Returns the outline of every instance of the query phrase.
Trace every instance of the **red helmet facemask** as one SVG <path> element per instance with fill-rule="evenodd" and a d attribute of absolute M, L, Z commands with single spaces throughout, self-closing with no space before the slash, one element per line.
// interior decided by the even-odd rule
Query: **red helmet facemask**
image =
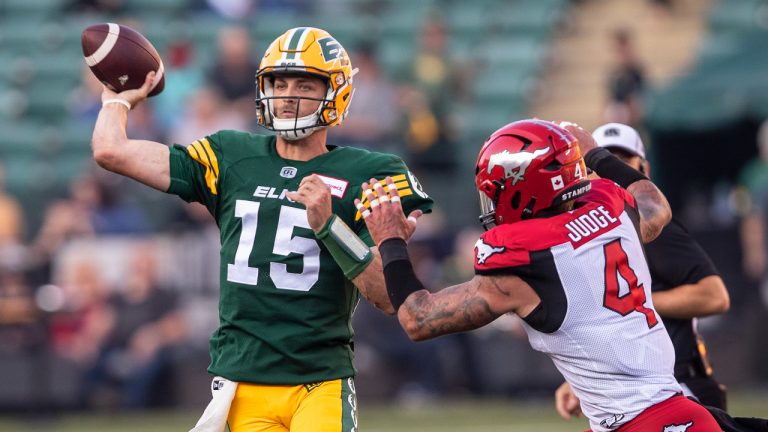
<path fill-rule="evenodd" d="M 475 180 L 480 196 L 482 214 L 480 220 L 486 230 L 496 225 L 516 222 L 534 217 L 542 211 L 572 200 L 590 190 L 590 184 L 576 138 L 568 131 L 550 122 L 539 120 L 524 120 L 508 124 L 495 132 L 484 144 L 477 158 Z"/>

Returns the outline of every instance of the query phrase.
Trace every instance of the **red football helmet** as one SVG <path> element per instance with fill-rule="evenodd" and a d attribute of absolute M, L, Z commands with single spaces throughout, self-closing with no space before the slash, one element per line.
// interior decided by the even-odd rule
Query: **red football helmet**
<path fill-rule="evenodd" d="M 477 158 L 475 178 L 480 197 L 482 214 L 480 220 L 486 230 L 498 224 L 511 223 L 533 217 L 542 211 L 573 199 L 589 191 L 590 184 L 576 137 L 566 130 L 550 122 L 539 120 L 524 120 L 511 123 L 494 132 L 484 144 Z"/>

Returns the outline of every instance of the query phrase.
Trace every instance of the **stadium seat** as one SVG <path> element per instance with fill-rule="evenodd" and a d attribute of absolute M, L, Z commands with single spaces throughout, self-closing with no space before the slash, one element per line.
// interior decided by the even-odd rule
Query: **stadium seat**
<path fill-rule="evenodd" d="M 189 0 L 131 0 L 126 2 L 125 2 L 128 13 L 147 17 L 152 16 L 163 16 L 170 18 L 176 14 L 183 11 L 186 6 L 189 6 Z"/>
<path fill-rule="evenodd" d="M 44 82 L 36 81 L 34 85 L 30 85 L 26 90 L 28 101 L 27 114 L 35 117 L 42 121 L 49 121 L 52 119 L 63 119 L 67 113 L 67 102 L 70 95 L 76 86 L 70 82 Z"/>
<path fill-rule="evenodd" d="M 54 18 L 59 15 L 62 8 L 66 4 L 67 0 L 3 0 L 0 4 L 0 16 L 7 17 L 13 17 L 14 20 L 39 21 Z"/>

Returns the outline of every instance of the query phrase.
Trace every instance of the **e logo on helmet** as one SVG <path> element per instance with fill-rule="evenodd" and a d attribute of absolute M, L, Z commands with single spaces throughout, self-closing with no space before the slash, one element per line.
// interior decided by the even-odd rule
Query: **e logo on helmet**
<path fill-rule="evenodd" d="M 341 44 L 332 37 L 326 37 L 318 40 L 323 58 L 326 63 L 337 60 L 340 57 L 342 50 Z"/>

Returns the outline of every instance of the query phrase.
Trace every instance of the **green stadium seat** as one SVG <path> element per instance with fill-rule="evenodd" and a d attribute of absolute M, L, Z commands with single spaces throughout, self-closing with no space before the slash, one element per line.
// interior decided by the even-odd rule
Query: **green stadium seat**
<path fill-rule="evenodd" d="M 765 15 L 767 5 L 762 0 L 740 0 L 738 1 L 727 1 L 719 2 L 713 9 L 709 17 L 709 24 L 711 29 L 715 31 L 726 29 L 744 29 L 760 27 L 760 17 Z"/>
<path fill-rule="evenodd" d="M 477 77 L 473 82 L 473 95 L 476 101 L 482 104 L 490 103 L 507 110 L 518 112 L 524 110 L 525 103 L 533 83 L 533 77 L 521 71 L 512 69 L 490 69 Z"/>
<path fill-rule="evenodd" d="M 19 155 L 33 157 L 37 157 L 55 152 L 56 142 L 56 131 L 49 127 L 44 127 L 37 122 L 31 121 L 24 121 L 26 122 L 0 123 L 0 129 L 2 132 L 0 135 L 0 155 L 7 156 Z"/>
<path fill-rule="evenodd" d="M 38 21 L 56 17 L 60 13 L 67 1 L 68 0 L 2 0 L 0 3 L 0 16 L 11 17 L 15 20 Z"/>
<path fill-rule="evenodd" d="M 190 0 L 130 0 L 125 2 L 127 14 L 145 17 L 154 16 L 152 17 L 163 16 L 170 18 L 176 14 L 183 11 L 188 4 Z"/>
<path fill-rule="evenodd" d="M 64 118 L 67 114 L 67 101 L 77 84 L 67 82 L 37 82 L 26 89 L 26 93 L 28 100 L 27 114 L 35 117 L 42 121 L 47 122 Z"/>
<path fill-rule="evenodd" d="M 477 54 L 484 64 L 497 66 L 503 64 L 515 64 L 519 67 L 529 67 L 532 71 L 537 69 L 541 61 L 546 50 L 546 45 L 533 38 L 517 38 L 511 39 L 497 38 L 493 38 L 482 43 L 483 49 L 478 51 Z"/>
<path fill-rule="evenodd" d="M 391 76 L 403 76 L 409 74 L 409 69 L 416 51 L 416 48 L 413 44 L 401 43 L 396 44 L 392 42 L 378 46 L 378 59 L 383 69 Z"/>
<path fill-rule="evenodd" d="M 287 30 L 295 27 L 312 24 L 311 20 L 303 19 L 299 19 L 291 14 L 270 12 L 268 13 L 257 13 L 249 26 L 252 30 L 252 32 L 259 42 L 263 44 L 264 48 L 276 38 Z"/>
<path fill-rule="evenodd" d="M 475 104 L 475 106 L 458 108 L 455 113 L 459 121 L 462 132 L 463 141 L 470 143 L 478 142 L 482 143 L 492 132 L 505 125 L 521 118 L 521 113 L 512 108 L 502 106 L 486 105 L 479 105 Z M 466 157 L 476 157 L 479 147 L 473 147 L 471 152 L 467 153 Z"/>
<path fill-rule="evenodd" d="M 527 0 L 523 1 L 511 2 L 506 3 L 493 15 L 494 19 L 490 24 L 501 29 L 514 29 L 518 31 L 534 32 L 539 32 L 543 30 L 550 32 L 554 23 L 560 19 L 565 9 L 564 5 L 558 0 L 547 1 L 533 0 Z"/>

